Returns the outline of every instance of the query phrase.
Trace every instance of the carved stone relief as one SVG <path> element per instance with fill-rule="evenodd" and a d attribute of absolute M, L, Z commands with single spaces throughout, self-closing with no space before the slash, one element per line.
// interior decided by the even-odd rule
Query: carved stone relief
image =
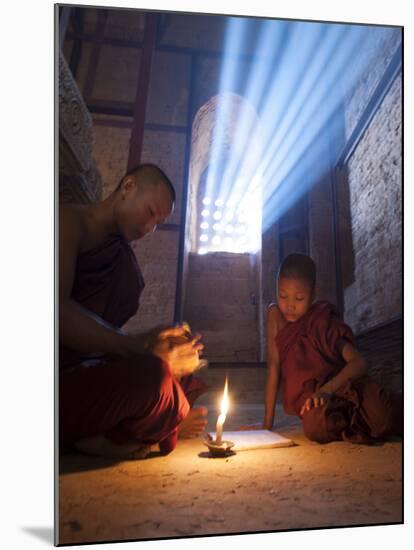
<path fill-rule="evenodd" d="M 71 72 L 61 52 L 59 52 L 59 197 L 62 202 L 75 202 L 86 203 L 95 202 L 101 198 L 102 190 L 101 178 L 92 155 L 92 146 L 94 142 L 94 133 L 92 120 Z"/>

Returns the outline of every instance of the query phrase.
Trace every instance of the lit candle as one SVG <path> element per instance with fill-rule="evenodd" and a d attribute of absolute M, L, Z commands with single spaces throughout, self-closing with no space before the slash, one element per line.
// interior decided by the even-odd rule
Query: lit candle
<path fill-rule="evenodd" d="M 216 426 L 216 439 L 215 443 L 218 445 L 222 445 L 222 434 L 223 426 L 226 416 L 228 409 L 229 404 L 228 397 L 228 381 L 226 376 L 223 396 L 221 404 L 221 412 L 218 419 Z"/>

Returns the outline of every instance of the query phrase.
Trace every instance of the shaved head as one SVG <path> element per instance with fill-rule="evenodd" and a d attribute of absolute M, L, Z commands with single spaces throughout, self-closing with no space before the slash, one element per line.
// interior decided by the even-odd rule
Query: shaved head
<path fill-rule="evenodd" d="M 147 164 L 141 164 L 131 170 L 123 177 L 116 190 L 120 189 L 123 181 L 129 177 L 133 178 L 136 184 L 139 189 L 145 189 L 149 187 L 155 187 L 161 185 L 165 186 L 169 193 L 173 204 L 176 200 L 176 194 L 172 183 L 165 173 L 160 168 L 154 164 L 145 163 Z"/>
<path fill-rule="evenodd" d="M 126 174 L 122 179 L 117 188 L 108 198 L 113 206 L 114 215 L 118 231 L 122 233 L 128 241 L 136 240 L 156 230 L 157 226 L 164 223 L 173 210 L 176 197 L 173 185 L 167 176 L 158 166 L 151 164 L 141 164 Z"/>
<path fill-rule="evenodd" d="M 289 279 L 295 279 L 303 281 L 307 283 L 312 291 L 314 290 L 316 281 L 316 269 L 314 261 L 308 256 L 303 254 L 295 253 L 287 256 L 283 261 L 279 269 L 278 279 L 284 278 Z"/>

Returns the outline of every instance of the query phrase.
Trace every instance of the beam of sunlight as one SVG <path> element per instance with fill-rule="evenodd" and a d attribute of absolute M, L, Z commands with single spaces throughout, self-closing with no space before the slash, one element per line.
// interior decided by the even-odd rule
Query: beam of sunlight
<path fill-rule="evenodd" d="M 330 63 L 323 68 L 323 74 L 319 77 L 310 94 L 302 99 L 301 108 L 295 112 L 295 119 L 288 121 L 288 117 L 285 117 L 286 124 L 282 124 L 275 134 L 266 153 L 261 161 L 262 172 L 282 165 L 289 157 L 294 159 L 300 154 L 301 148 L 307 145 L 343 99 L 343 94 L 339 80 L 342 75 L 352 61 L 353 57 L 363 45 L 364 38 L 359 27 L 354 32 L 349 33 L 345 40 L 341 40 L 341 47 L 330 56 Z"/>
<path fill-rule="evenodd" d="M 235 82 L 237 78 L 237 56 L 235 55 L 241 47 L 246 28 L 248 21 L 246 18 L 239 18 L 235 17 L 229 19 L 227 27 L 225 45 L 224 51 L 226 52 L 221 69 L 219 88 L 220 93 L 227 91 L 232 91 Z M 206 192 L 207 196 L 212 195 L 219 163 L 223 151 L 225 125 L 220 123 L 229 116 L 229 111 L 231 104 L 231 96 L 223 95 L 222 101 L 220 101 L 217 109 L 215 129 L 212 142 L 210 168 L 207 178 Z"/>
<path fill-rule="evenodd" d="M 394 32 L 391 28 L 348 24 L 274 21 L 262 22 L 249 73 L 241 97 L 245 98 L 245 105 L 231 121 L 234 126 L 230 148 L 223 155 L 224 135 L 231 106 L 224 100 L 218 109 L 207 182 L 207 195 L 213 203 L 221 201 L 220 205 L 214 205 L 216 218 L 206 245 L 202 242 L 204 251 L 214 250 L 255 251 L 260 247 L 260 234 L 273 224 L 306 191 L 330 171 L 329 154 L 331 144 L 343 138 L 344 117 L 343 106 L 374 59 L 380 53 L 379 44 Z M 227 28 L 226 49 L 224 53 L 219 94 L 234 88 L 235 78 L 234 52 L 241 44 L 249 25 L 258 22 L 231 20 Z M 243 239 L 234 236 L 243 233 Z"/>
<path fill-rule="evenodd" d="M 262 155 L 250 147 L 251 143 L 267 144 L 271 141 L 274 130 L 284 121 L 284 114 L 288 109 L 307 70 L 310 52 L 317 48 L 318 43 L 326 32 L 326 27 L 319 24 L 312 26 L 302 23 L 289 23 L 290 27 L 289 34 L 285 35 L 286 45 L 277 61 L 278 67 L 274 72 L 270 64 L 268 68 L 270 76 L 266 93 L 263 99 L 254 105 L 259 116 L 259 121 L 254 131 L 247 136 L 247 146 L 243 156 L 243 161 L 238 168 L 238 173 L 234 179 L 233 189 L 236 193 L 245 187 L 254 176 L 255 171 L 262 173 L 264 168 L 258 167 Z M 254 79 L 256 73 L 254 69 L 252 78 Z M 236 177 L 242 173 L 243 177 Z"/>
<path fill-rule="evenodd" d="M 308 67 L 284 112 L 279 111 L 276 125 L 272 123 L 278 108 L 269 104 L 260 114 L 261 118 L 261 132 L 265 134 L 264 141 L 267 145 L 260 158 L 250 159 L 250 165 L 261 173 L 270 172 L 275 170 L 281 156 L 285 153 L 297 156 L 299 149 L 297 139 L 304 141 L 309 128 L 315 124 L 315 120 L 320 119 L 321 123 L 330 115 L 323 94 L 330 94 L 328 100 L 331 104 L 342 101 L 341 90 L 333 89 L 333 85 L 343 69 L 342 63 L 336 63 L 337 51 L 341 52 L 341 57 L 347 59 L 347 45 L 352 44 L 355 48 L 359 44 L 355 37 L 350 37 L 350 27 L 343 25 L 334 25 L 330 27 L 326 26 L 329 30 L 325 35 L 316 50 L 308 50 L 309 61 Z M 251 175 L 244 165 L 241 169 L 250 179 Z M 290 81 L 289 74 L 284 71 L 284 78 Z"/>
<path fill-rule="evenodd" d="M 263 101 L 269 79 L 275 76 L 280 65 L 279 57 L 283 57 L 283 50 L 286 49 L 290 35 L 288 28 L 288 23 L 271 20 L 266 20 L 262 25 L 256 52 L 257 60 L 255 67 L 250 73 L 244 94 L 243 95 L 250 104 L 257 110 L 257 106 Z M 235 132 L 235 142 L 232 148 L 235 151 L 241 151 L 241 157 L 245 154 L 248 149 L 251 135 L 255 127 L 254 120 L 249 117 L 245 109 L 240 115 Z M 222 197 L 226 200 L 232 187 L 232 182 L 240 164 L 240 155 L 233 154 L 220 183 Z"/>

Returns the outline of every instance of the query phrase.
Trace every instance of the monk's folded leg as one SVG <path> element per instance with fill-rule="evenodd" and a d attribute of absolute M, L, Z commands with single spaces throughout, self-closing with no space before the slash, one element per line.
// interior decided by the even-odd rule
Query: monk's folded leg
<path fill-rule="evenodd" d="M 149 356 L 136 356 L 129 359 L 117 360 L 105 365 L 90 367 L 77 366 L 60 372 L 60 404 L 60 437 L 61 447 L 69 446 L 82 439 L 103 435 L 109 440 L 117 444 L 137 443 L 149 445 L 165 441 L 169 442 L 165 449 L 168 453 L 174 446 L 176 427 L 189 412 L 189 405 L 181 387 L 171 374 L 169 367 L 157 357 Z"/>
<path fill-rule="evenodd" d="M 208 409 L 205 407 L 194 407 L 194 403 L 198 397 L 207 391 L 208 387 L 205 383 L 192 375 L 188 375 L 181 378 L 180 384 L 190 405 L 191 409 L 184 421 L 180 423 L 177 434 L 179 439 L 186 439 L 198 437 L 203 433 L 207 424 L 207 419 Z"/>
<path fill-rule="evenodd" d="M 321 443 L 327 443 L 333 441 L 341 441 L 343 432 L 348 428 L 349 418 L 348 408 L 346 403 L 341 402 L 339 403 L 327 403 L 322 406 L 312 408 L 308 411 L 305 411 L 302 418 L 302 423 L 304 434 L 309 440 Z"/>
<path fill-rule="evenodd" d="M 186 375 L 181 378 L 180 383 L 181 386 L 191 407 L 193 407 L 196 400 L 200 396 L 208 390 L 208 386 L 201 380 L 192 375 Z"/>
<path fill-rule="evenodd" d="M 358 393 L 360 401 L 360 406 L 359 413 L 369 428 L 371 437 L 381 439 L 393 435 L 402 435 L 402 396 L 379 385 L 369 377 L 365 377 L 359 380 L 355 380 L 353 384 Z"/>

